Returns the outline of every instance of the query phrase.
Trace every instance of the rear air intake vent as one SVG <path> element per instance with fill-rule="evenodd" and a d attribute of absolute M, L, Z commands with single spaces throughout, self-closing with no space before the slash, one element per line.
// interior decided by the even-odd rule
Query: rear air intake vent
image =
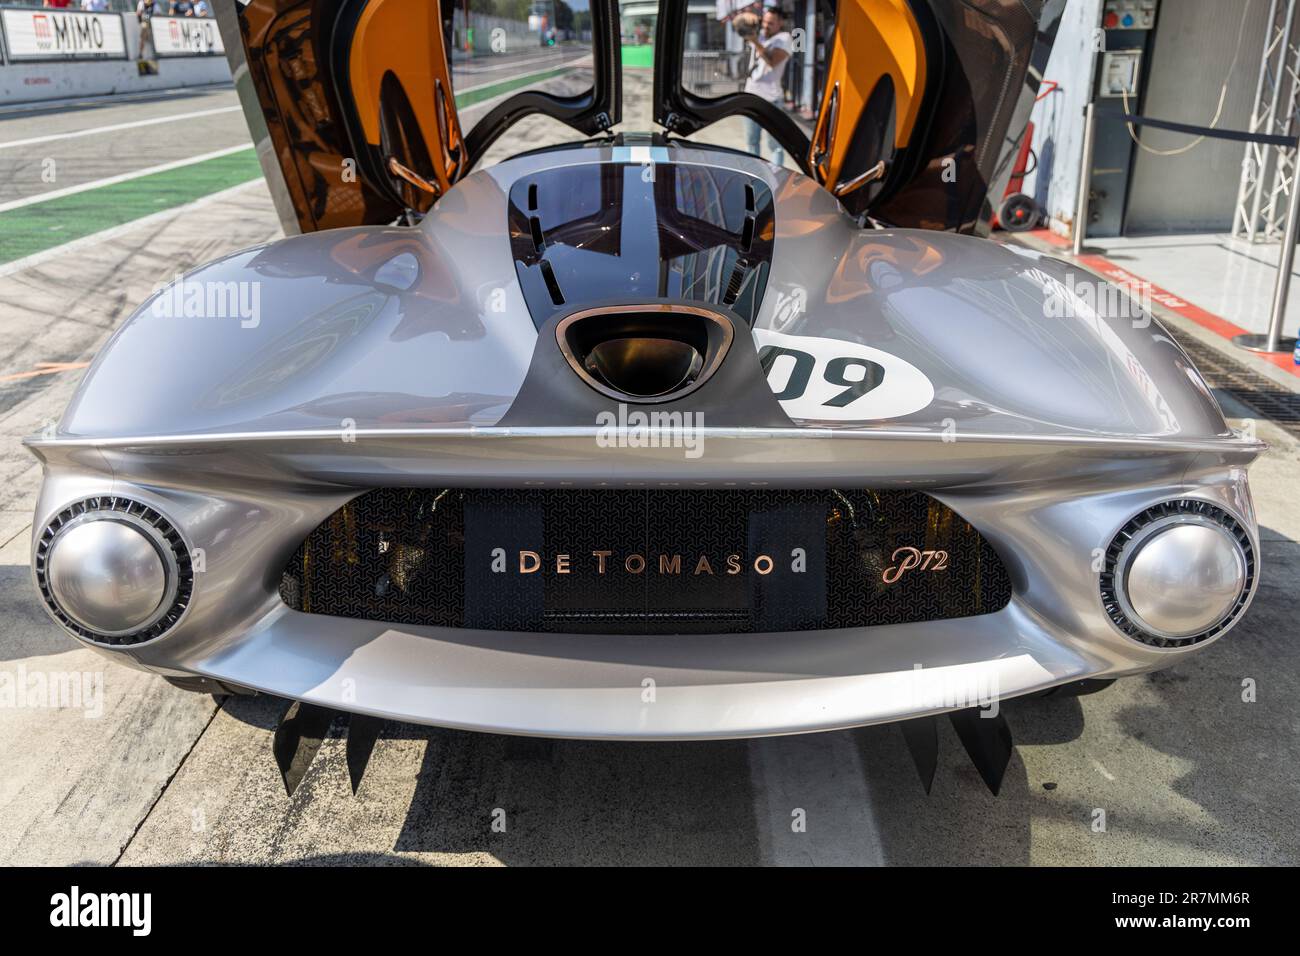
<path fill-rule="evenodd" d="M 744 220 L 742 229 L 741 250 L 747 253 L 751 250 L 753 242 L 755 225 L 755 218 L 751 215 L 747 215 Z"/>
<path fill-rule="evenodd" d="M 745 216 L 742 228 L 741 251 L 747 253 L 751 251 L 756 226 L 755 211 L 755 193 L 752 185 L 746 183 L 745 190 Z"/>
<path fill-rule="evenodd" d="M 723 297 L 723 303 L 729 305 L 735 303 L 743 289 L 748 270 L 747 264 L 743 258 L 736 262 L 729 279 L 726 291 Z"/>
<path fill-rule="evenodd" d="M 553 303 L 558 306 L 565 304 L 565 298 L 553 269 L 548 261 L 543 260 L 540 264 L 541 272 L 547 289 Z"/>

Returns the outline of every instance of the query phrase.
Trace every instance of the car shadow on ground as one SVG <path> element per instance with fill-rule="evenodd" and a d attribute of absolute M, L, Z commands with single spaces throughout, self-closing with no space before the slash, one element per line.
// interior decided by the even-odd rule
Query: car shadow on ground
<path fill-rule="evenodd" d="M 1297 656 L 1286 585 L 1300 569 L 1300 546 L 1275 534 L 1265 540 L 1266 569 L 1255 605 L 1239 626 L 1216 646 L 1165 671 L 1128 678 L 1089 698 L 1012 699 L 1001 704 L 1017 746 L 997 797 L 988 791 L 947 720 L 940 719 L 940 758 L 932 792 L 926 796 L 901 732 L 891 724 L 829 734 L 849 746 L 838 751 L 811 737 L 786 738 L 784 753 L 817 752 L 807 766 L 778 765 L 778 795 L 765 794 L 759 742 L 632 743 L 521 738 L 387 723 L 358 796 L 347 795 L 342 742 L 346 723 L 340 718 L 298 793 L 261 809 L 269 842 L 296 818 L 339 813 L 375 842 L 356 841 L 355 853 L 310 856 L 266 851 L 280 862 L 391 862 L 459 855 L 506 864 L 751 864 L 765 862 L 882 862 L 898 865 L 1297 862 L 1300 852 L 1290 816 L 1300 797 L 1294 767 L 1300 764 L 1293 701 L 1297 699 Z M 269 738 L 288 702 L 264 697 L 226 699 L 227 713 L 262 730 L 270 766 Z M 819 805 L 808 824 L 831 841 L 786 856 L 771 847 L 788 846 L 790 808 Z M 384 749 L 389 740 L 423 744 L 421 756 L 399 770 Z M 834 852 L 837 842 L 876 847 L 873 852 Z M 390 826 L 370 826 L 378 808 L 394 817 Z M 1254 680 L 1255 702 L 1243 701 L 1244 681 Z"/>
<path fill-rule="evenodd" d="M 41 605 L 36 593 L 30 568 L 26 564 L 18 565 L 0 563 L 0 627 L 4 629 L 0 643 L 0 662 L 19 661 L 56 654 L 80 648 L 76 640 L 67 634 L 54 623 Z"/>
<path fill-rule="evenodd" d="M 392 863 L 408 863 L 407 854 L 486 854 L 507 865 L 549 864 L 668 865 L 752 864 L 759 862 L 745 741 L 640 743 L 538 739 L 433 728 L 386 721 L 358 796 L 347 796 L 342 764 L 346 719 L 339 719 L 293 798 L 277 794 L 281 809 L 269 812 L 287 817 L 318 812 L 372 814 L 375 801 L 387 801 L 386 748 L 406 741 L 425 744 L 413 785 L 396 788 L 411 794 L 399 827 L 391 832 Z M 225 698 L 224 709 L 240 720 L 271 732 L 287 707 L 287 702 L 265 697 Z M 356 849 L 380 852 L 377 846 Z"/>
<path fill-rule="evenodd" d="M 489 850 L 496 859 L 508 865 L 555 863 L 663 865 L 742 865 L 760 862 L 745 742 L 639 743 L 541 740 L 478 734 L 436 733 L 431 738 L 412 803 L 394 850 L 458 852 Z M 491 832 L 489 807 L 502 810 L 509 825 L 505 833 Z M 478 812 L 462 812 L 468 803 Z"/>

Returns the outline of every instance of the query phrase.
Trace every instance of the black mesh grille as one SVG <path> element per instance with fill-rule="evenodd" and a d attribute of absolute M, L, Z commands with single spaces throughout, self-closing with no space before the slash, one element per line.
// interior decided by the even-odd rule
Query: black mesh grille
<path fill-rule="evenodd" d="M 380 489 L 362 495 L 332 515 L 307 538 L 284 571 L 280 595 L 290 607 L 307 612 L 403 624 L 518 631 L 638 634 L 762 632 L 896 624 L 990 613 L 1007 605 L 1011 592 L 1009 577 L 991 546 L 951 509 L 924 494 L 904 491 L 559 490 Z"/>

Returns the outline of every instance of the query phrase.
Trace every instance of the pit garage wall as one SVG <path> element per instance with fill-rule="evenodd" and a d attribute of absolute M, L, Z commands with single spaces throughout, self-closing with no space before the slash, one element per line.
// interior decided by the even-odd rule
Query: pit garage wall
<path fill-rule="evenodd" d="M 1218 126 L 1227 129 L 1244 129 L 1248 125 L 1270 0 L 1162 0 L 1153 51 L 1144 71 L 1145 89 L 1138 108 L 1146 115 L 1207 126 L 1215 113 L 1222 82 L 1230 68 L 1239 27 L 1245 31 Z M 1067 238 L 1072 237 L 1083 137 L 1083 111 L 1094 83 L 1097 35 L 1101 25 L 1102 0 L 1069 0 L 1043 80 L 1059 82 L 1060 90 L 1046 96 L 1033 110 L 1033 148 L 1039 159 L 1039 169 L 1025 179 L 1025 192 L 1034 197 L 1048 214 L 1052 231 Z M 1175 158 L 1136 151 L 1125 217 L 1124 234 L 1229 230 L 1237 193 L 1245 146 L 1236 142 L 1208 141 Z M 1189 136 L 1149 129 L 1137 134 L 1146 144 L 1163 150 L 1187 145 Z"/>
<path fill-rule="evenodd" d="M 1229 80 L 1219 128 L 1247 129 L 1257 82 L 1258 67 L 1268 27 L 1269 0 L 1163 0 L 1141 107 L 1144 114 L 1197 125 L 1209 125 L 1213 119 L 1225 77 Z M 1180 232 L 1226 232 L 1231 229 L 1245 149 L 1243 143 L 1207 139 L 1188 151 L 1171 157 L 1136 151 L 1124 225 L 1124 234 Z M 1147 128 L 1137 134 L 1145 145 L 1161 150 L 1181 149 L 1193 141 L 1187 135 Z M 1240 32 L 1240 51 L 1234 68 L 1233 55 Z"/>
<path fill-rule="evenodd" d="M 71 97 L 105 95 L 177 88 L 230 82 L 230 72 L 226 59 L 223 55 L 171 56 L 157 59 L 158 75 L 139 76 L 136 62 L 139 52 L 139 25 L 133 13 L 122 16 L 128 58 L 124 60 L 0 61 L 0 105 L 18 104 Z"/>

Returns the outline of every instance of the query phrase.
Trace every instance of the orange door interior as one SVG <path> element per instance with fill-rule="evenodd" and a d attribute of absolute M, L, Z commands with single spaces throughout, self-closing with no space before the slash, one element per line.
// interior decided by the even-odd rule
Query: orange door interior
<path fill-rule="evenodd" d="M 861 212 L 882 187 L 920 129 L 927 76 L 931 72 L 924 30 L 908 0 L 840 0 L 821 105 L 808 159 L 817 179 L 852 212 Z"/>
<path fill-rule="evenodd" d="M 469 167 L 456 111 L 439 5 L 435 0 L 367 0 L 355 24 L 349 44 L 347 86 L 354 104 L 357 123 L 371 154 L 372 174 L 383 176 L 406 207 L 422 213 Z"/>

